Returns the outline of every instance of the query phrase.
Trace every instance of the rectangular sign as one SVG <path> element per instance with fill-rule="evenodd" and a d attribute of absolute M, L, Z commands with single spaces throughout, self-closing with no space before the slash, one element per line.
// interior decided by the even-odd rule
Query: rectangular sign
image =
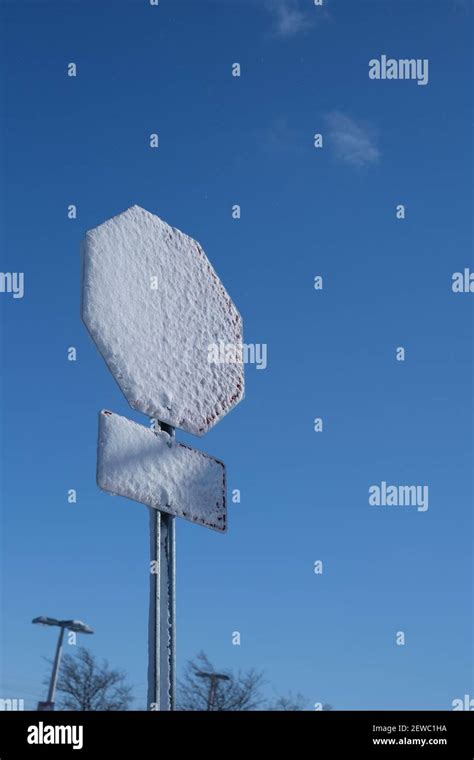
<path fill-rule="evenodd" d="M 164 431 L 155 431 L 106 410 L 99 413 L 97 481 L 100 488 L 110 493 L 128 498 L 161 511 L 219 531 L 225 531 L 227 526 L 225 466 L 222 462 L 206 454 L 179 443 Z"/>

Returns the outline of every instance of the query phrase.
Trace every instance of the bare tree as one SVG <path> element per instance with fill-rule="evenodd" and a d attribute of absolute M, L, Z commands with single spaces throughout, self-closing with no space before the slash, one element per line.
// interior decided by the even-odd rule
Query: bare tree
<path fill-rule="evenodd" d="M 264 706 L 264 701 L 261 691 L 263 684 L 263 674 L 254 670 L 234 674 L 230 671 L 217 672 L 205 654 L 202 652 L 193 660 L 187 663 L 183 678 L 178 682 L 178 709 L 185 711 L 205 711 L 209 710 L 220 711 L 245 711 L 256 710 Z"/>
<path fill-rule="evenodd" d="M 128 710 L 133 699 L 131 687 L 125 683 L 125 674 L 118 670 L 110 669 L 107 661 L 99 662 L 87 648 L 80 648 L 76 656 L 69 654 L 64 655 L 58 680 L 57 689 L 61 696 L 59 709 L 78 711 L 113 711 Z"/>
<path fill-rule="evenodd" d="M 313 709 L 308 700 L 303 695 L 299 693 L 293 696 L 291 692 L 286 696 L 280 696 L 272 703 L 270 703 L 266 709 L 278 711 L 312 711 Z M 332 710 L 332 705 L 325 703 L 321 706 L 323 711 L 328 711 Z"/>
<path fill-rule="evenodd" d="M 286 696 L 277 696 L 275 700 L 269 701 L 263 696 L 262 691 L 265 682 L 263 673 L 253 669 L 243 673 L 240 671 L 236 674 L 228 670 L 217 672 L 205 653 L 201 652 L 195 659 L 188 662 L 183 677 L 178 683 L 178 709 L 185 711 L 250 711 L 254 710 L 297 711 L 312 710 L 308 700 L 299 693 L 294 696 L 290 693 Z M 326 703 L 322 709 L 327 710 L 333 709 Z"/>
<path fill-rule="evenodd" d="M 274 702 L 269 704 L 267 709 L 274 711 L 303 711 L 308 709 L 308 701 L 304 696 L 298 693 L 294 696 L 290 693 L 286 696 L 278 696 Z"/>

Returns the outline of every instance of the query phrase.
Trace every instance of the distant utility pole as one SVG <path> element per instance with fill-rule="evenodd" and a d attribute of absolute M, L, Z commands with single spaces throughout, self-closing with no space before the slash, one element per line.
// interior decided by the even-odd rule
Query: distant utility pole
<path fill-rule="evenodd" d="M 195 674 L 199 677 L 204 678 L 209 678 L 209 690 L 207 704 L 207 711 L 213 711 L 214 709 L 215 698 L 217 691 L 218 680 L 222 680 L 229 681 L 230 677 L 226 674 L 214 673 L 208 673 L 200 671 Z"/>

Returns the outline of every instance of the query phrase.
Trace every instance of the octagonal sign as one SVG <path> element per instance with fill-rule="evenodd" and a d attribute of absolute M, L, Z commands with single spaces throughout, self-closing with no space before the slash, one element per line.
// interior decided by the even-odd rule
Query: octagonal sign
<path fill-rule="evenodd" d="M 202 435 L 238 403 L 244 396 L 244 381 L 242 355 L 242 322 L 241 317 L 200 246 L 197 242 L 139 206 L 135 206 L 87 232 L 83 248 L 82 318 L 90 334 L 131 407 L 163 422 L 196 435 Z"/>

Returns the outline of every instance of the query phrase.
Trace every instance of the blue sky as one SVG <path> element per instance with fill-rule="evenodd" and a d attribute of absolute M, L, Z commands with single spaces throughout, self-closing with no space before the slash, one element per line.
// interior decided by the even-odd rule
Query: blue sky
<path fill-rule="evenodd" d="M 178 664 L 204 649 L 218 668 L 264 669 L 269 697 L 292 691 L 341 709 L 450 709 L 452 700 L 472 691 L 472 295 L 451 292 L 451 274 L 472 266 L 471 4 L 446 0 L 378 1 L 272 2 L 125 2 L 4 2 L 1 6 L 1 271 L 26 273 L 24 299 L 0 293 L 1 335 L 2 697 L 24 697 L 31 708 L 45 694 L 41 683 L 55 644 L 54 632 L 29 623 L 39 614 L 83 619 L 97 631 L 84 643 L 129 674 L 139 707 L 145 704 L 148 583 L 148 517 L 146 507 L 99 492 L 95 483 L 97 412 L 104 407 L 146 424 L 146 418 L 130 409 L 80 322 L 80 243 L 85 231 L 136 202 L 199 240 L 243 316 L 246 342 L 268 343 L 268 369 L 246 368 L 246 399 L 201 441 L 178 432 L 178 438 L 226 461 L 230 489 L 241 489 L 241 504 L 230 504 L 230 531 L 224 536 L 184 522 L 178 522 Z M 369 80 L 368 60 L 382 56 L 429 59 L 429 83 Z M 369 506 L 368 488 L 381 482 L 429 485 L 430 508 Z M 77 78 L 66 77 L 67 63 L 77 62 Z M 313 134 L 323 133 L 324 148 L 313 148 Z M 405 363 L 394 359 L 397 346 L 406 347 Z M 324 432 L 313 432 L 314 417 L 323 417 Z M 406 205 L 406 219 L 396 220 L 395 206 Z M 77 362 L 67 362 L 68 346 L 77 347 Z M 154 151 L 147 140 L 156 131 L 161 146 Z M 324 276 L 324 290 L 314 291 L 314 276 Z M 242 64 L 241 78 L 230 76 L 233 62 Z M 66 218 L 70 203 L 77 204 L 78 219 Z M 230 217 L 234 203 L 242 205 L 241 220 Z M 77 504 L 66 501 L 70 488 L 78 489 Z M 396 631 L 405 631 L 406 645 L 396 646 Z M 316 559 L 325 563 L 322 576 L 312 572 Z M 241 632 L 241 646 L 232 646 L 232 632 Z"/>

